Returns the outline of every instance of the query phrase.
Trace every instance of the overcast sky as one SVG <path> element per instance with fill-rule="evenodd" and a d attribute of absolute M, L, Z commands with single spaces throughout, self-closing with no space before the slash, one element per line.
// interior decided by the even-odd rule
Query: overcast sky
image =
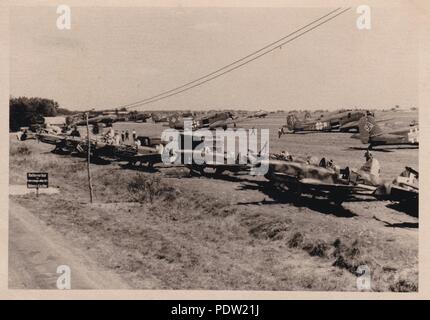
<path fill-rule="evenodd" d="M 195 79 L 272 42 L 334 9 L 330 8 L 82 8 L 72 7 L 72 30 L 58 30 L 56 26 L 56 7 L 36 8 L 16 8 L 11 10 L 10 25 L 11 44 L 10 85 L 12 96 L 36 96 L 56 99 L 62 107 L 78 110 L 110 108 L 143 99 Z M 140 108 L 147 110 L 242 108 L 254 110 L 303 109 L 332 109 L 344 107 L 364 107 L 389 108 L 397 104 L 403 107 L 417 106 L 418 97 L 417 88 L 417 35 L 414 14 L 404 9 L 372 9 L 372 30 L 358 30 L 356 26 L 357 12 L 353 9 L 285 46 L 243 67 L 193 90 Z"/>

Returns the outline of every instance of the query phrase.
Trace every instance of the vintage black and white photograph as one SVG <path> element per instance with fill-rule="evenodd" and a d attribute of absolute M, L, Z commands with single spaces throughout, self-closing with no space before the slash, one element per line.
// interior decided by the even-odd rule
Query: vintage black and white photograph
<path fill-rule="evenodd" d="M 393 292 L 418 292 L 419 176 L 419 47 L 417 7 L 404 1 L 401 6 L 373 6 L 371 2 L 350 6 L 192 6 L 173 4 L 169 6 L 75 6 L 65 3 L 59 5 L 10 7 L 9 12 L 9 206 L 8 289 L 102 289 Z"/>

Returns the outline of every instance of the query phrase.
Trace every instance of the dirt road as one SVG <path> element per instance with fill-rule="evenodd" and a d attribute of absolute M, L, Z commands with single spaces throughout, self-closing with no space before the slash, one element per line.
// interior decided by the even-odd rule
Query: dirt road
<path fill-rule="evenodd" d="M 125 289 L 129 286 L 115 274 L 103 269 L 82 252 L 77 250 L 59 234 L 42 222 L 26 209 L 14 202 L 10 201 L 9 274 L 9 288 L 16 289 L 57 289 L 57 280 L 60 275 L 56 273 L 58 265 L 68 265 L 71 269 L 71 289 L 105 289 L 118 288 Z"/>

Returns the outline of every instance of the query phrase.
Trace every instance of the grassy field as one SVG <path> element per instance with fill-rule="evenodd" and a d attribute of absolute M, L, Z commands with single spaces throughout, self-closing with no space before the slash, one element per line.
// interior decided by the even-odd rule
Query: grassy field
<path fill-rule="evenodd" d="M 11 196 L 11 200 L 26 208 L 47 225 L 59 232 L 75 247 L 89 254 L 98 264 L 115 272 L 131 287 L 142 289 L 318 290 L 356 291 L 356 267 L 366 264 L 371 270 L 372 291 L 418 291 L 418 218 L 410 215 L 394 204 L 380 201 L 361 201 L 347 202 L 340 208 L 319 200 L 307 199 L 298 204 L 285 195 L 274 194 L 264 183 L 264 179 L 231 175 L 221 179 L 187 177 L 187 171 L 180 167 L 165 168 L 158 166 L 157 172 L 151 173 L 122 168 L 119 164 L 92 165 L 95 203 L 89 205 L 85 159 L 50 154 L 51 146 L 33 141 L 19 142 L 11 136 L 10 145 L 10 185 L 26 184 L 26 171 L 49 171 L 51 185 L 60 187 L 60 194 L 40 195 L 37 200 L 34 195 Z M 363 161 L 363 145 L 348 134 L 335 133 L 287 135 L 277 139 L 277 128 L 285 122 L 285 117 L 271 116 L 265 119 L 256 119 L 244 124 L 245 128 L 267 128 L 271 130 L 270 152 L 286 150 L 294 154 L 324 156 L 335 160 L 338 164 L 359 167 Z M 407 165 L 418 168 L 418 151 L 406 149 L 373 152 L 381 163 L 383 178 L 391 179 Z M 135 129 L 139 134 L 154 136 L 166 128 L 159 124 L 115 123 L 114 128 Z M 397 122 L 407 123 L 418 115 L 404 112 L 395 114 Z M 391 122 L 386 127 L 401 125 Z"/>

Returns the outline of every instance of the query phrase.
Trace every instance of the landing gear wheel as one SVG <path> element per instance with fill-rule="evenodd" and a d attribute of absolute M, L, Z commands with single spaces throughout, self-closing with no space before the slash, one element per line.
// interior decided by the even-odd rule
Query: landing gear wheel
<path fill-rule="evenodd" d="M 336 198 L 338 199 L 333 199 L 334 204 L 338 206 L 341 206 L 345 199 L 341 198 Z"/>
<path fill-rule="evenodd" d="M 223 175 L 221 174 L 225 171 L 221 168 L 216 168 L 215 171 L 215 175 L 218 176 Z"/>
<path fill-rule="evenodd" d="M 348 195 L 342 192 L 338 192 L 340 193 L 334 193 L 330 198 L 330 199 L 335 205 L 340 206 L 341 206 L 344 201 L 346 200 L 347 196 Z"/>
<path fill-rule="evenodd" d="M 293 202 L 296 204 L 300 204 L 301 200 L 302 192 L 302 187 L 300 183 L 298 183 L 295 187 L 291 189 L 293 198 Z"/>
<path fill-rule="evenodd" d="M 199 167 L 199 172 L 201 176 L 205 176 L 206 175 L 205 171 L 205 167 L 204 166 L 200 166 L 202 167 Z"/>

